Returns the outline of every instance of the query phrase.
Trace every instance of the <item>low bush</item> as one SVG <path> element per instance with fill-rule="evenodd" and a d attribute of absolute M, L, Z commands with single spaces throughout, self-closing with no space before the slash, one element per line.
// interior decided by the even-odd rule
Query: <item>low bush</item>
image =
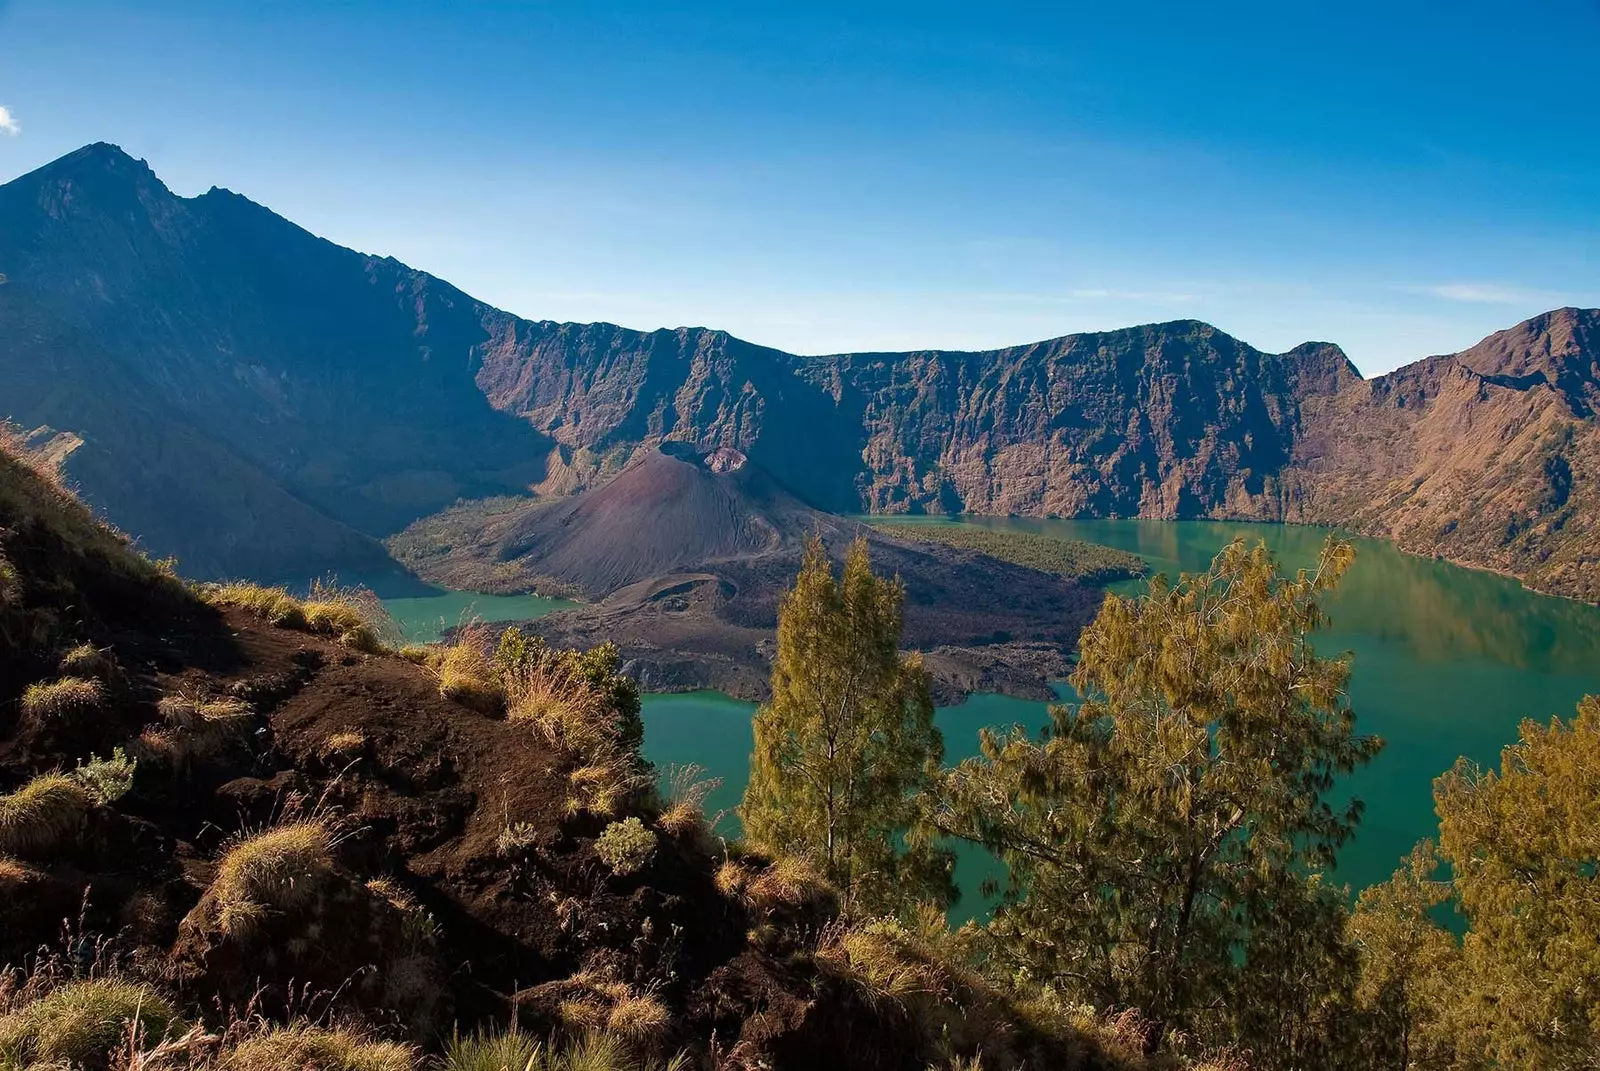
<path fill-rule="evenodd" d="M 112 1062 L 113 1054 L 133 1040 L 144 1046 L 182 1030 L 184 1025 L 172 1005 L 148 987 L 114 979 L 90 979 L 63 984 L 0 1017 L 0 1068 L 105 1068 Z"/>
<path fill-rule="evenodd" d="M 332 838 L 329 830 L 320 822 L 308 821 L 279 826 L 237 842 L 223 856 L 210 891 L 216 905 L 216 922 L 223 935 L 244 936 L 269 912 L 293 911 L 309 904 L 323 887 L 332 865 Z"/>
<path fill-rule="evenodd" d="M 21 709 L 24 717 L 36 724 L 48 724 L 78 720 L 101 709 L 104 701 L 103 689 L 98 680 L 69 676 L 50 682 L 42 682 L 29 685 L 21 698 Z"/>
<path fill-rule="evenodd" d="M 610 823 L 596 840 L 595 848 L 598 855 L 617 876 L 630 875 L 644 868 L 653 856 L 657 843 L 656 834 L 644 826 L 638 817 L 629 817 L 624 820 Z"/>
<path fill-rule="evenodd" d="M 136 763 L 130 760 L 122 747 L 116 747 L 109 758 L 101 759 L 91 756 L 90 760 L 80 763 L 71 775 L 79 784 L 83 785 L 100 804 L 109 804 L 121 798 L 131 789 L 136 769 Z"/>
<path fill-rule="evenodd" d="M 14 792 L 0 797 L 0 852 L 25 857 L 37 857 L 53 852 L 77 836 L 95 803 L 90 791 L 72 777 L 60 774 L 50 774 L 35 778 Z"/>

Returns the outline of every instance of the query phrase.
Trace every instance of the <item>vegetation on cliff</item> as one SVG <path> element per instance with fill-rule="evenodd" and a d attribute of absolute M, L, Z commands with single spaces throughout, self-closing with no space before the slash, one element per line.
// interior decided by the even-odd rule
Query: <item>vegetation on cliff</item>
<path fill-rule="evenodd" d="M 978 552 L 993 558 L 1090 584 L 1103 584 L 1140 577 L 1147 572 L 1147 565 L 1136 555 L 1107 546 L 1030 532 L 951 525 L 874 520 L 870 523 L 874 529 L 897 539 L 944 544 Z"/>

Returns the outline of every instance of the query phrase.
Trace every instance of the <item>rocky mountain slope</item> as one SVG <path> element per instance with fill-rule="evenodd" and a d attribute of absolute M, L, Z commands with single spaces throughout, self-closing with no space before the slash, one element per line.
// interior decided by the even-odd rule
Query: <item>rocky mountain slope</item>
<path fill-rule="evenodd" d="M 1600 311 L 1563 309 L 1533 319 L 1457 355 L 1430 358 L 1366 382 L 1336 346 L 1317 342 L 1269 355 L 1196 320 L 1080 335 L 994 351 L 794 356 L 699 327 L 657 332 L 523 320 L 481 304 L 425 273 L 328 244 L 226 190 L 180 199 L 120 149 L 93 145 L 0 189 L 0 408 L 29 429 L 43 424 L 81 438 L 67 471 L 93 502 L 157 553 L 177 553 L 195 574 L 289 575 L 333 567 L 364 570 L 383 564 L 375 540 L 460 498 L 528 490 L 560 495 L 604 482 L 644 447 L 666 439 L 741 451 L 809 505 L 836 512 L 968 512 L 1079 516 L 1240 517 L 1348 524 L 1416 551 L 1517 574 L 1546 591 L 1600 599 L 1600 536 L 1592 526 L 1600 452 L 1595 423 Z"/>

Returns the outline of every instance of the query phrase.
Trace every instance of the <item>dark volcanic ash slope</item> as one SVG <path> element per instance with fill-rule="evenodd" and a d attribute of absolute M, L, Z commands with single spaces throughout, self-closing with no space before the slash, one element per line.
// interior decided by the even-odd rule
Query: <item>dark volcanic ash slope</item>
<path fill-rule="evenodd" d="M 858 534 L 868 538 L 876 570 L 899 576 L 906 588 L 905 642 L 930 652 L 929 661 L 946 697 L 985 687 L 1047 698 L 1046 680 L 1064 671 L 1063 655 L 1098 605 L 1099 592 L 1041 572 L 956 548 L 895 540 L 858 523 L 809 508 L 736 450 L 720 449 L 703 455 L 682 443 L 667 443 L 635 460 L 609 482 L 569 498 L 463 507 L 416 524 L 390 542 L 398 558 L 426 579 L 456 587 L 567 592 L 591 601 L 586 606 L 541 619 L 531 627 L 564 644 L 590 645 L 609 639 L 620 643 L 635 675 L 651 690 L 713 686 L 740 696 L 762 696 L 778 601 L 795 576 L 806 537 L 817 533 L 836 558 Z"/>

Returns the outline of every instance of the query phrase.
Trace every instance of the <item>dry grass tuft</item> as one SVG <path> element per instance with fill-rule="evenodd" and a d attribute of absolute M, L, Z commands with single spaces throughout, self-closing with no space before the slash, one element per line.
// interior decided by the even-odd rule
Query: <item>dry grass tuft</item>
<path fill-rule="evenodd" d="M 76 720 L 99 711 L 104 704 L 104 693 L 100 681 L 79 677 L 67 676 L 52 682 L 31 684 L 25 691 L 21 700 L 21 710 L 25 718 L 36 724 L 45 724 Z"/>
<path fill-rule="evenodd" d="M 244 745 L 248 738 L 252 720 L 252 710 L 246 703 L 234 698 L 209 698 L 187 695 L 165 696 L 157 706 L 165 724 L 165 729 L 147 730 L 141 737 L 140 744 L 146 751 L 164 756 L 177 766 L 185 767 L 197 760 L 215 761 Z"/>
<path fill-rule="evenodd" d="M 480 627 L 471 627 L 458 633 L 454 644 L 444 649 L 435 671 L 442 695 L 483 713 L 498 715 L 506 710 L 506 692 L 486 651 L 486 635 Z"/>
<path fill-rule="evenodd" d="M 365 736 L 358 731 L 347 730 L 330 735 L 323 743 L 320 749 L 321 754 L 325 757 L 341 756 L 346 757 L 354 756 L 364 750 L 367 742 Z"/>
<path fill-rule="evenodd" d="M 272 624 L 283 628 L 304 629 L 308 627 L 304 610 L 300 600 L 281 587 L 268 587 L 242 581 L 225 583 L 200 585 L 196 590 L 205 602 L 217 607 L 245 609 L 257 614 Z"/>
<path fill-rule="evenodd" d="M 286 1027 L 275 1027 L 247 1036 L 222 1053 L 217 1063 L 217 1071 L 384 1071 L 413 1071 L 418 1065 L 416 1051 L 408 1045 L 376 1041 L 357 1033 L 300 1024 Z"/>
<path fill-rule="evenodd" d="M 51 774 L 35 778 L 14 792 L 0 797 L 0 852 L 27 857 L 48 854 L 77 836 L 95 803 L 90 791 L 71 776 Z"/>
<path fill-rule="evenodd" d="M 223 857 L 210 890 L 217 908 L 217 927 L 226 936 L 246 936 L 268 913 L 299 910 L 312 902 L 324 885 L 332 865 L 332 835 L 323 823 L 308 821 L 279 826 L 237 842 Z"/>
<path fill-rule="evenodd" d="M 148 987 L 114 979 L 91 979 L 66 983 L 0 1017 L 0 1068 L 39 1068 L 102 1067 L 133 1037 L 160 1040 L 184 1028 L 174 1007 Z"/>
<path fill-rule="evenodd" d="M 545 1048 L 533 1038 L 516 1030 L 500 1033 L 479 1033 L 466 1038 L 454 1037 L 442 1057 L 439 1071 L 553 1071 L 554 1057 L 547 1060 Z"/>
<path fill-rule="evenodd" d="M 40 876 L 40 872 L 19 860 L 0 854 L 0 896 L 10 896 Z"/>
<path fill-rule="evenodd" d="M 670 1015 L 665 1005 L 652 994 L 630 994 L 617 1001 L 611 1009 L 606 1020 L 606 1030 L 634 1043 L 655 1040 L 662 1035 L 670 1024 Z"/>
<path fill-rule="evenodd" d="M 100 649 L 90 643 L 82 643 L 68 650 L 62 657 L 59 664 L 60 672 L 66 677 L 90 678 L 103 681 L 115 673 L 116 664 L 109 649 Z"/>
<path fill-rule="evenodd" d="M 714 876 L 714 884 L 719 893 L 724 897 L 744 902 L 748 888 L 757 875 L 757 871 L 740 861 L 730 858 L 721 864 Z"/>
<path fill-rule="evenodd" d="M 830 906 L 837 902 L 837 892 L 829 882 L 805 861 L 786 856 L 775 861 L 752 878 L 744 888 L 745 900 L 750 906 L 760 909 L 814 907 Z"/>
<path fill-rule="evenodd" d="M 702 842 L 708 838 L 709 829 L 704 809 L 705 799 L 722 784 L 721 778 L 706 778 L 704 767 L 693 764 L 683 766 L 673 765 L 668 771 L 666 796 L 656 823 L 663 832 L 675 838 L 691 837 Z"/>
<path fill-rule="evenodd" d="M 346 646 L 369 654 L 384 651 L 387 640 L 398 638 L 398 630 L 373 592 L 360 588 L 341 588 L 327 581 L 316 581 L 306 599 L 297 599 L 284 588 L 266 587 L 246 582 L 201 585 L 197 590 L 203 599 L 214 606 L 244 608 L 280 627 L 302 630 L 330 637 Z"/>
<path fill-rule="evenodd" d="M 422 667 L 430 669 L 437 669 L 446 649 L 439 645 L 430 644 L 426 645 L 413 645 L 402 646 L 397 653 L 404 659 Z"/>

